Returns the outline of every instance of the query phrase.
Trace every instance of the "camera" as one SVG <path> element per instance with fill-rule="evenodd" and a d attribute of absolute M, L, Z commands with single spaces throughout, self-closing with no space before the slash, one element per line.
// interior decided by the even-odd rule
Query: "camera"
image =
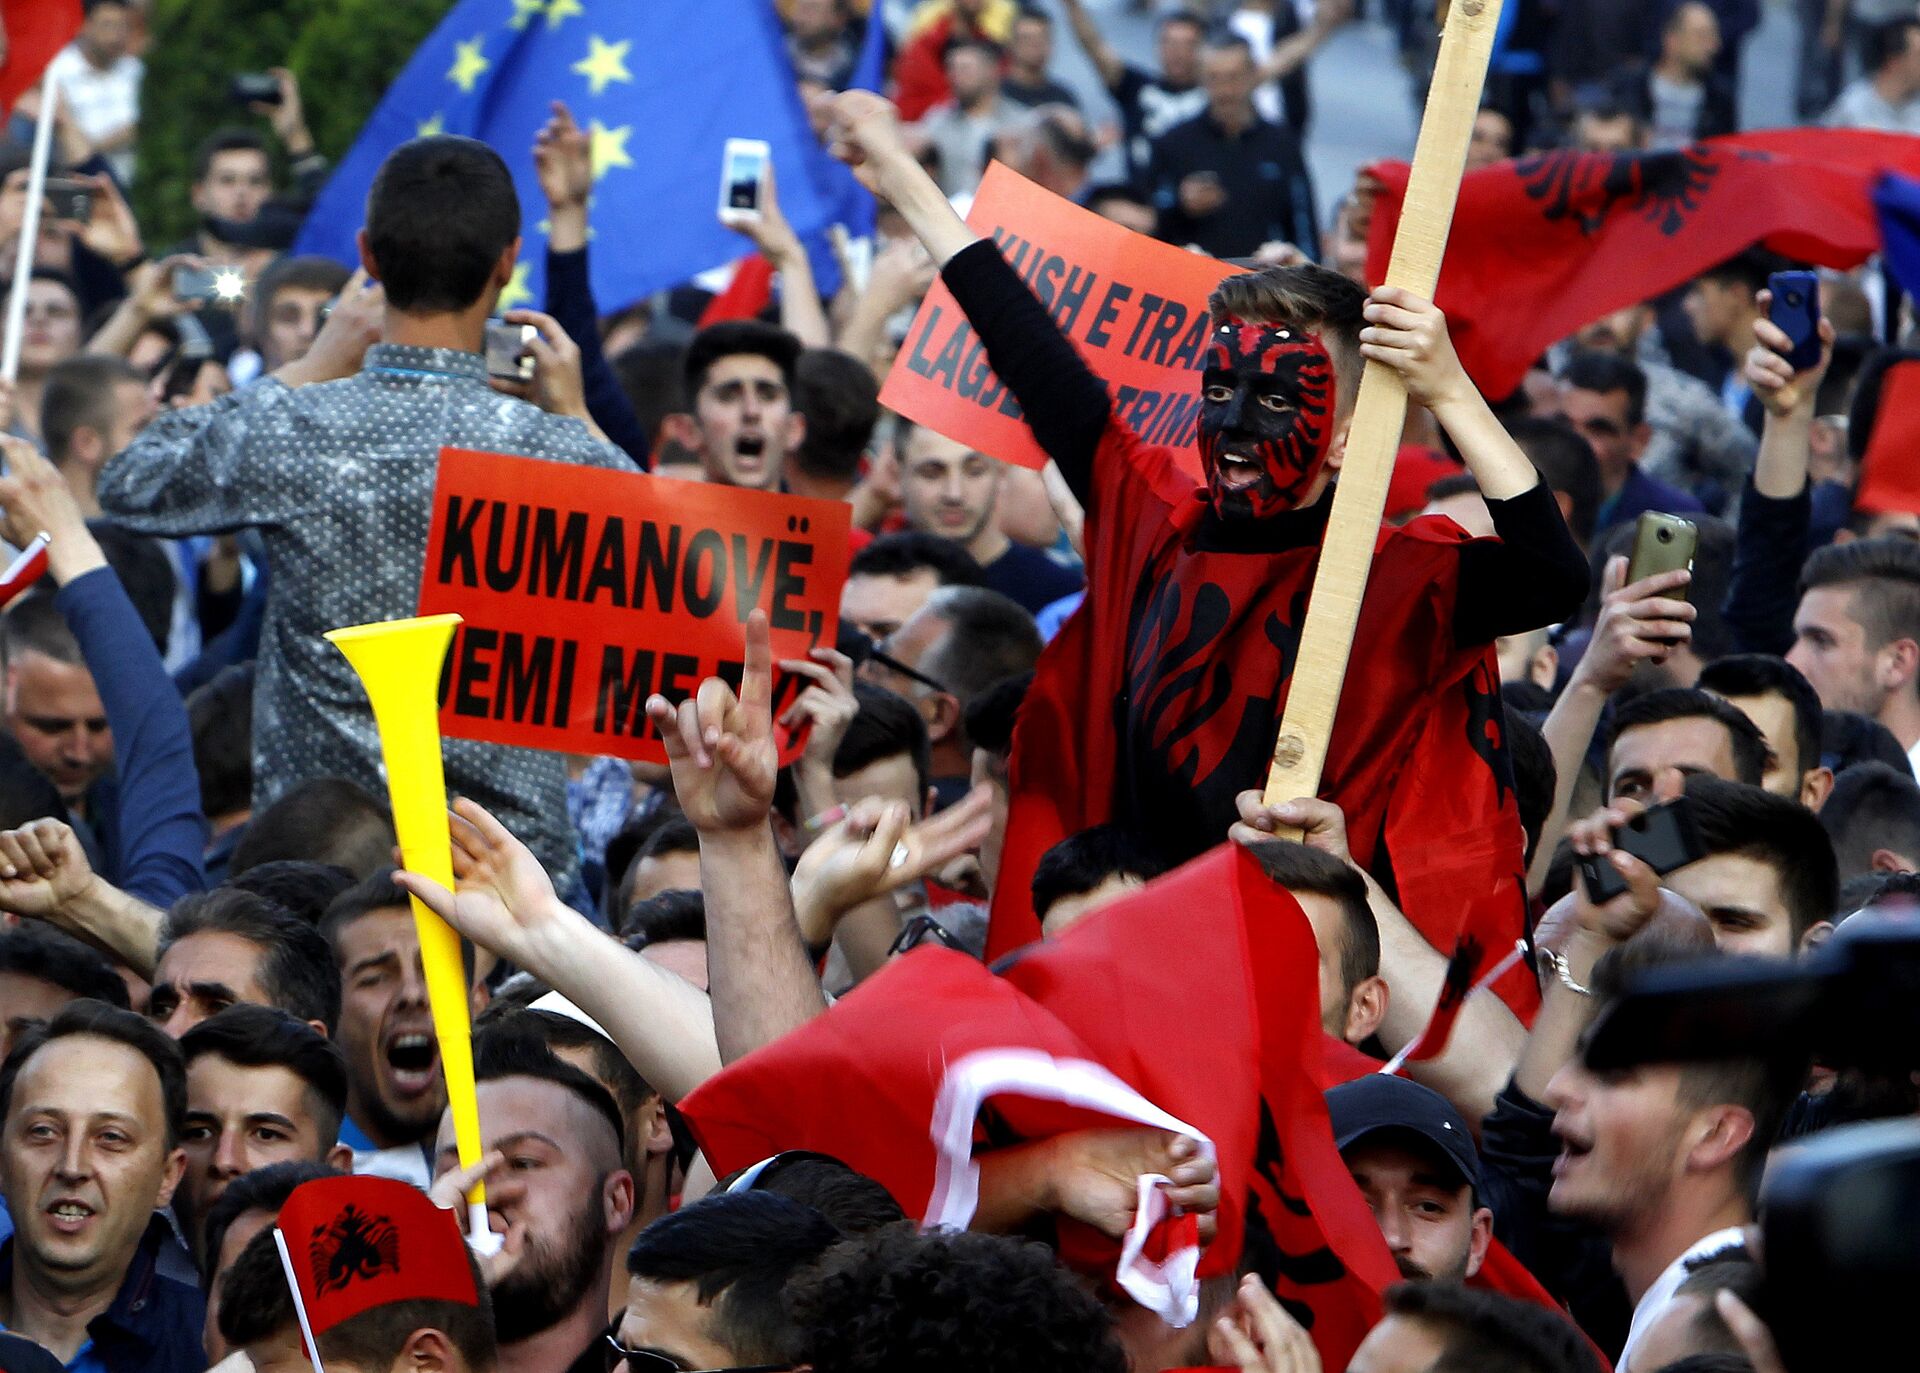
<path fill-rule="evenodd" d="M 92 187 L 82 182 L 58 178 L 48 178 L 45 183 L 45 193 L 54 219 L 85 223 L 91 220 L 94 191 Z"/>
<path fill-rule="evenodd" d="M 279 81 L 270 73 L 241 73 L 233 76 L 230 83 L 230 97 L 233 103 L 244 106 L 256 104 L 279 105 L 283 99 Z"/>
<path fill-rule="evenodd" d="M 489 376 L 515 382 L 531 382 L 535 376 L 536 361 L 529 348 L 538 331 L 533 325 L 514 324 L 499 320 L 489 320 L 486 327 L 485 342 L 486 365 Z"/>

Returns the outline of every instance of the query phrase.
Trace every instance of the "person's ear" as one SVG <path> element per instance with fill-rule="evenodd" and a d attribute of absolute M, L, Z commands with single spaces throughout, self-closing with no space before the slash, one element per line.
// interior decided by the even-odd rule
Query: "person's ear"
<path fill-rule="evenodd" d="M 403 1346 L 396 1366 L 412 1373 L 444 1373 L 461 1367 L 449 1338 L 441 1331 L 431 1328 L 420 1328 L 411 1334 Z"/>
<path fill-rule="evenodd" d="M 492 992 L 485 980 L 486 972 L 476 965 L 475 980 L 469 990 L 469 1010 L 470 1020 L 477 1020 L 481 1013 L 490 1005 Z M 481 956 L 476 948 L 476 958 Z"/>
<path fill-rule="evenodd" d="M 336 1143 L 327 1153 L 324 1160 L 326 1165 L 344 1173 L 352 1172 L 353 1150 L 348 1145 Z"/>
<path fill-rule="evenodd" d="M 1832 790 L 1835 781 L 1833 769 L 1823 766 L 1802 773 L 1799 798 L 1802 805 L 1811 811 L 1819 812 Z"/>
<path fill-rule="evenodd" d="M 90 426 L 83 425 L 76 428 L 70 436 L 67 447 L 69 458 L 87 469 L 97 469 L 105 459 L 105 437 L 100 431 Z"/>
<path fill-rule="evenodd" d="M 1653 433 L 1652 425 L 1644 421 L 1632 427 L 1630 434 L 1633 454 L 1636 458 L 1643 454 L 1650 443 Z"/>
<path fill-rule="evenodd" d="M 1349 999 L 1343 1037 L 1348 1044 L 1358 1044 L 1376 1032 L 1388 1009 L 1389 988 L 1385 979 L 1377 975 L 1364 979 L 1356 985 Z"/>
<path fill-rule="evenodd" d="M 154 1204 L 156 1210 L 168 1206 L 186 1170 L 187 1158 L 183 1149 L 176 1147 L 169 1152 L 164 1166 L 157 1198 Z"/>
<path fill-rule="evenodd" d="M 489 287 L 497 291 L 503 290 L 511 281 L 518 262 L 522 239 L 516 236 L 497 260 L 490 278 Z"/>
<path fill-rule="evenodd" d="M 674 1146 L 674 1138 L 665 1107 L 664 1099 L 656 1096 L 643 1106 L 642 1110 L 644 1154 L 649 1157 L 661 1157 L 671 1153 Z"/>
<path fill-rule="evenodd" d="M 1823 920 L 1814 923 L 1803 933 L 1798 942 L 1797 953 L 1803 955 L 1811 953 L 1827 940 L 1834 933 L 1836 926 L 1830 921 Z"/>
<path fill-rule="evenodd" d="M 700 454 L 704 447 L 702 432 L 695 416 L 686 412 L 676 412 L 664 416 L 661 421 L 661 437 L 674 443 L 694 454 Z"/>
<path fill-rule="evenodd" d="M 961 727 L 961 707 L 956 697 L 948 692 L 929 692 L 920 698 L 922 712 L 928 727 L 930 743 L 938 745 L 957 733 Z"/>
<path fill-rule="evenodd" d="M 1892 640 L 1880 650 L 1882 684 L 1892 690 L 1897 690 L 1909 684 L 1920 670 L 1920 643 L 1910 638 Z"/>
<path fill-rule="evenodd" d="M 1344 461 L 1344 453 L 1350 429 L 1353 412 L 1349 411 L 1346 415 L 1337 417 L 1334 430 L 1330 440 L 1325 462 L 1327 470 L 1338 473 Z"/>
<path fill-rule="evenodd" d="M 361 267 L 367 274 L 369 278 L 376 281 L 381 280 L 381 274 L 371 251 L 369 238 L 366 229 L 362 228 L 356 232 L 356 246 Z"/>
<path fill-rule="evenodd" d="M 1703 1172 L 1712 1171 L 1728 1164 L 1752 1141 L 1755 1127 L 1755 1118 L 1748 1108 L 1729 1103 L 1709 1107 L 1695 1115 L 1695 1140 L 1688 1150 L 1686 1162 L 1690 1170 Z"/>
<path fill-rule="evenodd" d="M 1481 1269 L 1493 1238 L 1493 1214 L 1490 1208 L 1480 1207 L 1474 1213 L 1471 1224 L 1469 1250 L 1465 1277 L 1470 1280 Z"/>
<path fill-rule="evenodd" d="M 631 1173 L 622 1168 L 609 1173 L 603 1187 L 603 1208 L 606 1230 L 609 1235 L 617 1235 L 624 1230 L 633 1217 L 635 1201 L 635 1184 Z"/>
<path fill-rule="evenodd" d="M 322 1038 L 326 1038 L 330 1037 L 327 1027 L 324 1021 L 315 1019 L 309 1019 L 304 1022 L 316 1031 Z"/>
<path fill-rule="evenodd" d="M 787 424 L 786 437 L 786 456 L 796 455 L 804 443 L 807 430 L 807 417 L 797 410 L 791 410 Z"/>
<path fill-rule="evenodd" d="M 1537 650 L 1530 660 L 1526 672 L 1526 678 L 1544 690 L 1552 691 L 1557 680 L 1559 657 L 1557 649 L 1550 643 Z"/>

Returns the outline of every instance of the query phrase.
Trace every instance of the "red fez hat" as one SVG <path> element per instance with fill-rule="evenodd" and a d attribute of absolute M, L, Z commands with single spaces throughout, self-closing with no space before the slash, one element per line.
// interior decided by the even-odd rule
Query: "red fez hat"
<path fill-rule="evenodd" d="M 405 1301 L 434 1300 L 478 1306 L 479 1298 L 464 1242 L 451 1211 L 439 1207 L 413 1186 L 396 1180 L 369 1176 L 341 1176 L 310 1181 L 295 1189 L 279 1212 L 278 1225 L 311 1332 L 316 1336 L 372 1308 Z"/>

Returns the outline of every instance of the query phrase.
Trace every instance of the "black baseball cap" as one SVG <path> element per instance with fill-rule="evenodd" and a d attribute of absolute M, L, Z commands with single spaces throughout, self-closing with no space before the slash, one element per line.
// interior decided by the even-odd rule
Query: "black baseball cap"
<path fill-rule="evenodd" d="M 1406 1078 L 1376 1072 L 1329 1089 L 1325 1094 L 1336 1147 L 1342 1151 L 1365 1138 L 1384 1133 L 1411 1135 L 1430 1144 L 1456 1169 L 1462 1181 L 1478 1194 L 1481 1188 L 1480 1164 L 1474 1140 L 1463 1118 L 1443 1096 Z"/>

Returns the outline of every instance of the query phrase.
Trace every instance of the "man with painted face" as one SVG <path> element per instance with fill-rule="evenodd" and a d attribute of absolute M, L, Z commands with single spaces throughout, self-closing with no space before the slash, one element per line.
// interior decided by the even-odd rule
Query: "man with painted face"
<path fill-rule="evenodd" d="M 1087 511 L 1088 603 L 1044 657 L 1016 737 L 1014 790 L 1050 788 L 1068 828 L 1110 820 L 1149 837 L 1170 864 L 1214 846 L 1236 818 L 1234 791 L 1261 784 L 1273 749 L 1363 360 L 1390 365 L 1447 430 L 1488 498 L 1499 540 L 1468 540 L 1449 520 L 1419 520 L 1380 539 L 1322 785 L 1369 843 L 1394 823 L 1387 802 L 1447 706 L 1457 755 L 1484 772 L 1489 799 L 1504 779 L 1492 639 L 1567 618 L 1585 595 L 1586 568 L 1549 491 L 1461 370 L 1437 310 L 1407 292 L 1382 289 L 1369 298 L 1343 276 L 1310 266 L 1227 277 L 1186 336 L 1183 352 L 1201 364 L 1200 449 L 1206 484 L 1196 487 L 1173 450 L 1146 443 L 992 243 L 979 240 L 950 208 L 901 143 L 893 109 L 871 93 L 846 92 L 836 100 L 836 151 L 921 237 L 1039 440 Z M 1484 859 L 1489 812 L 1471 816 L 1453 799 L 1468 783 L 1445 776 L 1448 805 L 1423 807 L 1428 842 L 1458 836 Z M 1011 867 L 1012 826 L 999 884 L 1027 880 Z M 1064 704 L 1056 717 L 1034 706 L 1051 692 Z M 1084 706 L 1112 699 L 1111 715 Z"/>

